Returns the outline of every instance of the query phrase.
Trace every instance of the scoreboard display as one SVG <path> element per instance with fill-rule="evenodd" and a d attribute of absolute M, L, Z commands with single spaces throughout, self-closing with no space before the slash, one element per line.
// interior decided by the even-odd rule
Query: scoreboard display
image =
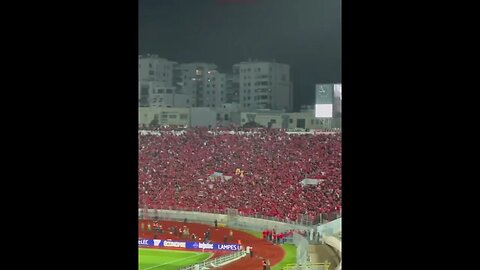
<path fill-rule="evenodd" d="M 332 118 L 333 116 L 334 92 L 341 92 L 341 84 L 316 84 L 316 94 L 315 113 L 315 117 L 322 118 Z"/>

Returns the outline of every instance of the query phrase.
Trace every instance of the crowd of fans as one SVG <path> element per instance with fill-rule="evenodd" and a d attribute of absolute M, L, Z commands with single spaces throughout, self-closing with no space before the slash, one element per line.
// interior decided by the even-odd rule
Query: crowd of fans
<path fill-rule="evenodd" d="M 214 132 L 202 128 L 178 129 L 158 129 L 156 134 L 139 132 L 139 207 L 143 207 L 144 202 L 150 208 L 166 209 L 173 208 L 193 208 L 203 211 L 222 210 L 235 207 L 242 214 L 256 214 L 292 220 L 296 220 L 299 214 L 314 216 L 323 213 L 341 210 L 341 133 L 327 134 L 288 135 L 284 130 L 272 129 L 257 129 L 253 132 L 229 132 L 218 130 Z M 299 182 L 305 178 L 322 179 L 317 186 L 302 186 Z M 213 179 L 209 177 L 214 172 L 219 172 L 228 177 L 217 177 Z"/>

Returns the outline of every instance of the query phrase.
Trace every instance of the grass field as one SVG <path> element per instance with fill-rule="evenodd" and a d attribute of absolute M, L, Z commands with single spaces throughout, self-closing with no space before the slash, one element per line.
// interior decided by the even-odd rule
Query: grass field
<path fill-rule="evenodd" d="M 194 252 L 178 251 L 155 249 L 145 249 L 139 248 L 139 270 L 176 270 L 182 267 L 188 266 L 205 260 L 212 254 L 203 252 Z"/>
<path fill-rule="evenodd" d="M 282 247 L 283 248 L 285 252 L 285 256 L 282 261 L 277 264 L 270 269 L 272 270 L 278 270 L 282 269 L 285 265 L 294 263 L 295 265 L 296 261 L 296 246 L 292 244 L 283 244 Z"/>

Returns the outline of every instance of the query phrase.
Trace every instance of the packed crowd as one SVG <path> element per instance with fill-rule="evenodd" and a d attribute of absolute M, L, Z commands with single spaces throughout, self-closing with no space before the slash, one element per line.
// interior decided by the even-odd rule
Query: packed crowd
<path fill-rule="evenodd" d="M 194 128 L 176 132 L 161 132 L 153 134 L 139 133 L 139 208 L 145 203 L 151 208 L 167 209 L 172 208 L 193 208 L 204 211 L 221 210 L 228 208 L 238 209 L 241 214 L 256 214 L 292 220 L 296 220 L 299 214 L 314 216 L 320 214 L 339 210 L 341 206 L 341 134 L 289 135 L 283 130 L 263 129 L 245 133 L 212 132 L 202 128 Z M 322 179 L 317 186 L 303 186 L 298 183 L 305 178 Z M 228 177 L 208 178 L 214 172 L 219 172 Z"/>

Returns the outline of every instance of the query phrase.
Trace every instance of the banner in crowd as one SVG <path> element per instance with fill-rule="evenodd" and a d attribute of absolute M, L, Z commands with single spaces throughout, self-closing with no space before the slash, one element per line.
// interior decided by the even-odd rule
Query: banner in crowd
<path fill-rule="evenodd" d="M 215 250 L 219 250 L 240 251 L 240 245 L 234 244 L 229 244 L 207 243 L 182 241 L 162 240 L 158 239 L 138 239 L 138 245 L 141 247 L 170 247 L 179 248 L 194 249 Z"/>

